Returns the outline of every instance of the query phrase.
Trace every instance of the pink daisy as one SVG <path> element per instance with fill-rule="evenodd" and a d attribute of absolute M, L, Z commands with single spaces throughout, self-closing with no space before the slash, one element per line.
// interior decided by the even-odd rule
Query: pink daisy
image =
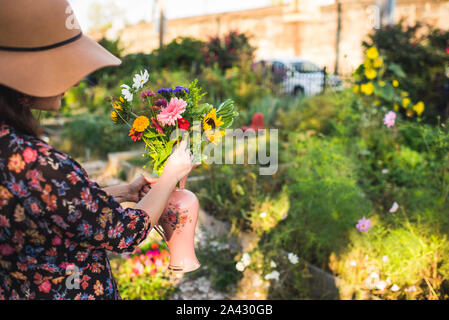
<path fill-rule="evenodd" d="M 393 111 L 391 111 L 387 113 L 384 118 L 384 124 L 389 128 L 394 126 L 395 125 L 396 115 Z"/>
<path fill-rule="evenodd" d="M 161 114 L 157 115 L 157 119 L 163 126 L 170 125 L 175 126 L 176 124 L 177 119 L 181 119 L 182 115 L 185 111 L 187 104 L 184 100 L 176 98 L 172 98 L 169 103 L 167 107 L 161 109 Z"/>
<path fill-rule="evenodd" d="M 357 229 L 361 232 L 368 232 L 369 229 L 372 228 L 370 219 L 366 219 L 364 216 L 363 218 L 359 220 L 357 225 L 356 226 Z"/>

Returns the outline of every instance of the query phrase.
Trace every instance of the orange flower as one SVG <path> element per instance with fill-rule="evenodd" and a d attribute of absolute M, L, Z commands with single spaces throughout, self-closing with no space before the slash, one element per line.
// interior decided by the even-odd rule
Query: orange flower
<path fill-rule="evenodd" d="M 159 248 L 159 246 L 157 242 L 153 242 L 151 246 L 153 250 Z"/>
<path fill-rule="evenodd" d="M 14 154 L 9 158 L 8 169 L 17 173 L 20 173 L 25 167 L 25 163 L 22 158 L 23 157 L 19 154 Z"/>

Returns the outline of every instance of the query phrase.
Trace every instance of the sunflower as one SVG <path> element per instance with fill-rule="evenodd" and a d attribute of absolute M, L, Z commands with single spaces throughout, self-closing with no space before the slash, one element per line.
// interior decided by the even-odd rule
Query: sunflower
<path fill-rule="evenodd" d="M 111 114 L 111 118 L 116 124 L 118 121 L 118 113 L 116 111 L 112 111 Z"/>
<path fill-rule="evenodd" d="M 113 105 L 114 109 L 119 110 L 123 110 L 123 108 L 119 101 L 114 101 Z"/>
<path fill-rule="evenodd" d="M 204 117 L 203 122 L 203 127 L 204 131 L 214 130 L 224 124 L 225 123 L 221 120 L 222 118 L 221 116 L 218 118 L 217 119 L 216 109 L 214 108 Z"/>

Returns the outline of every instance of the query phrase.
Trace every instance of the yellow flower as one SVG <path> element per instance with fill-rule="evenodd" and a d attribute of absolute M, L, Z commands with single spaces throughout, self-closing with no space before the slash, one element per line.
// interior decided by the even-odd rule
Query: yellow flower
<path fill-rule="evenodd" d="M 378 49 L 375 47 L 371 47 L 367 50 L 366 55 L 369 59 L 373 60 L 377 58 L 378 58 L 379 54 Z"/>
<path fill-rule="evenodd" d="M 398 87 L 399 86 L 399 82 L 397 80 L 393 80 L 392 84 L 393 84 L 394 87 Z"/>
<path fill-rule="evenodd" d="M 377 100 L 377 98 L 374 102 L 376 106 L 379 106 L 381 104 L 380 100 Z"/>
<path fill-rule="evenodd" d="M 411 101 L 409 98 L 405 98 L 402 100 L 402 104 L 404 108 L 406 108 L 410 105 Z"/>
<path fill-rule="evenodd" d="M 371 60 L 367 59 L 366 58 L 363 64 L 366 69 L 370 69 L 372 67 Z"/>
<path fill-rule="evenodd" d="M 140 117 L 136 118 L 133 124 L 133 129 L 137 132 L 143 132 L 148 127 L 150 123 L 148 118 L 144 116 L 138 116 Z"/>
<path fill-rule="evenodd" d="M 124 102 L 125 101 L 123 97 L 120 96 L 120 100 L 123 104 Z"/>
<path fill-rule="evenodd" d="M 114 101 L 113 106 L 115 109 L 119 110 L 123 110 L 123 108 L 121 104 L 117 101 Z"/>
<path fill-rule="evenodd" d="M 360 89 L 360 86 L 356 84 L 356 85 L 353 86 L 353 91 L 354 93 L 358 93 Z"/>
<path fill-rule="evenodd" d="M 395 104 L 394 105 L 394 109 L 395 111 L 399 111 L 399 105 Z"/>
<path fill-rule="evenodd" d="M 418 116 L 422 116 L 421 115 L 424 111 L 425 110 L 425 106 L 423 102 L 421 101 L 419 101 L 413 108 L 413 109 L 417 114 Z"/>
<path fill-rule="evenodd" d="M 380 82 L 379 80 L 379 84 L 382 88 L 383 87 L 386 85 L 386 82 L 382 80 Z"/>
<path fill-rule="evenodd" d="M 110 117 L 111 115 L 111 118 L 115 123 L 118 122 L 118 113 L 116 111 L 112 111 Z"/>
<path fill-rule="evenodd" d="M 402 91 L 401 93 L 401 97 L 408 97 L 409 95 L 409 93 L 405 91 Z"/>
<path fill-rule="evenodd" d="M 210 129 L 210 130 L 205 131 L 206 136 L 208 140 L 216 145 L 218 145 L 225 134 L 226 133 L 222 130 L 214 130 Z"/>
<path fill-rule="evenodd" d="M 374 69 L 366 69 L 365 72 L 365 76 L 370 80 L 374 79 L 375 77 L 376 79 L 377 73 Z"/>
<path fill-rule="evenodd" d="M 204 131 L 213 130 L 219 127 L 225 123 L 221 121 L 222 117 L 217 118 L 216 109 L 214 108 L 204 117 L 203 122 L 203 127 Z"/>
<path fill-rule="evenodd" d="M 372 95 L 374 91 L 374 86 L 372 82 L 367 82 L 369 83 L 363 84 L 361 86 L 361 92 L 365 94 L 366 95 Z"/>
<path fill-rule="evenodd" d="M 413 111 L 411 110 L 407 110 L 406 114 L 408 117 L 412 117 L 413 115 Z"/>
<path fill-rule="evenodd" d="M 378 57 L 380 58 L 378 58 L 373 61 L 373 65 L 375 68 L 379 68 L 383 65 L 383 61 L 384 62 L 382 58 Z"/>

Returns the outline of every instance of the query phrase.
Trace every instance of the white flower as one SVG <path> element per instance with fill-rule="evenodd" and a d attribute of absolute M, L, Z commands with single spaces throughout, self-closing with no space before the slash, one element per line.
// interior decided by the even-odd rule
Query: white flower
<path fill-rule="evenodd" d="M 260 212 L 260 217 L 263 218 L 264 218 L 268 215 L 267 214 L 266 212 L 262 212 L 261 214 Z"/>
<path fill-rule="evenodd" d="M 349 266 L 356 267 L 357 264 L 355 260 L 351 260 L 349 264 L 351 265 Z"/>
<path fill-rule="evenodd" d="M 398 210 L 399 206 L 397 202 L 394 202 L 394 203 L 389 211 L 390 213 L 394 213 Z"/>
<path fill-rule="evenodd" d="M 410 286 L 410 287 L 405 289 L 406 292 L 415 292 L 416 291 L 416 287 L 414 286 Z"/>
<path fill-rule="evenodd" d="M 382 174 L 388 174 L 389 172 L 389 170 L 387 169 L 383 169 L 382 172 Z"/>
<path fill-rule="evenodd" d="M 387 262 L 389 261 L 389 257 L 386 255 L 385 254 L 382 258 L 382 261 L 386 263 Z"/>
<path fill-rule="evenodd" d="M 251 262 L 251 258 L 249 254 L 248 253 L 244 253 L 241 260 L 245 267 L 248 266 Z"/>
<path fill-rule="evenodd" d="M 131 91 L 131 89 L 128 85 L 124 84 L 120 86 L 124 89 L 122 89 L 122 94 L 124 97 L 128 102 L 132 102 L 133 100 L 133 95 Z"/>
<path fill-rule="evenodd" d="M 275 279 L 273 280 L 279 281 L 280 272 L 276 271 L 276 270 L 272 272 L 266 275 L 265 275 L 264 279 L 266 280 L 270 280 Z"/>
<path fill-rule="evenodd" d="M 379 275 L 375 272 L 373 272 L 372 274 L 371 272 L 370 278 L 375 279 L 379 279 Z"/>
<path fill-rule="evenodd" d="M 289 253 L 288 256 L 289 261 L 293 264 L 297 264 L 299 261 L 299 259 L 297 255 L 293 253 Z"/>
<path fill-rule="evenodd" d="M 273 261 L 270 262 L 270 267 L 272 268 L 276 268 L 277 264 L 276 266 L 276 263 Z"/>
<path fill-rule="evenodd" d="M 240 260 L 236 265 L 236 269 L 241 272 L 243 272 L 245 268 L 245 266 Z"/>
<path fill-rule="evenodd" d="M 147 83 L 149 79 L 149 74 L 147 70 L 144 70 L 144 72 L 141 71 L 141 73 L 134 76 L 133 81 L 134 82 L 133 87 L 136 89 L 141 89 L 145 83 Z"/>
<path fill-rule="evenodd" d="M 380 290 L 384 290 L 387 286 L 387 283 L 384 281 L 380 281 L 376 282 L 376 288 Z"/>
<path fill-rule="evenodd" d="M 395 292 L 399 291 L 400 287 L 395 284 L 391 287 L 391 291 Z"/>

